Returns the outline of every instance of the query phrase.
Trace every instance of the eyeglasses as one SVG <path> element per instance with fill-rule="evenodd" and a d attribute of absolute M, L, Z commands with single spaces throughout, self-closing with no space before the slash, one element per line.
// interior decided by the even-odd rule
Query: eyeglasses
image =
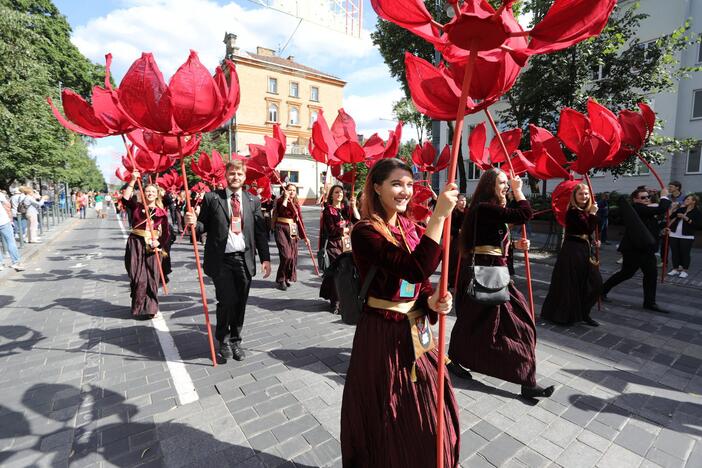
<path fill-rule="evenodd" d="M 644 196 L 639 196 L 638 198 L 642 200 L 646 199 L 650 199 L 650 196 L 648 195 Z"/>

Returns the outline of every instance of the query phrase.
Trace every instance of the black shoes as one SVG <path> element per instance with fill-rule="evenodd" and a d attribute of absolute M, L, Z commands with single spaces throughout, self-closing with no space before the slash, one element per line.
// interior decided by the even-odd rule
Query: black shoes
<path fill-rule="evenodd" d="M 287 286 L 286 282 L 277 282 L 277 284 L 276 288 L 282 291 L 286 291 L 287 290 Z"/>
<path fill-rule="evenodd" d="M 233 358 L 238 361 L 242 361 L 245 357 L 245 353 L 243 349 L 237 345 L 236 344 L 233 348 L 232 352 L 233 354 Z"/>
<path fill-rule="evenodd" d="M 522 385 L 521 390 L 521 396 L 532 399 L 542 397 L 547 398 L 551 396 L 554 391 L 554 386 L 550 386 L 545 388 L 539 386 L 529 387 Z"/>
<path fill-rule="evenodd" d="M 662 313 L 666 314 L 670 312 L 668 311 L 660 308 L 656 303 L 651 303 L 653 304 L 644 304 L 643 308 L 654 312 Z"/>
<path fill-rule="evenodd" d="M 221 355 L 223 359 L 228 360 L 233 358 L 233 352 L 232 348 L 230 344 L 226 342 L 219 342 L 219 347 L 220 355 Z"/>
<path fill-rule="evenodd" d="M 593 327 L 598 327 L 599 325 L 599 323 L 593 319 L 589 317 L 588 317 L 583 320 L 583 321 L 585 324 Z"/>
<path fill-rule="evenodd" d="M 466 369 L 459 364 L 451 361 L 446 366 L 450 373 L 460 378 L 468 380 L 472 380 L 472 375 L 468 369 Z"/>

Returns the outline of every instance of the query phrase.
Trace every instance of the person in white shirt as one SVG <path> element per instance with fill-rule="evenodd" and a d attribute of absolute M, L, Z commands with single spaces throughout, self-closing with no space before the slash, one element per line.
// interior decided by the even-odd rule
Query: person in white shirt
<path fill-rule="evenodd" d="M 14 237 L 14 232 L 11 214 L 11 205 L 4 192 L 0 192 L 0 241 L 5 249 L 9 254 L 12 262 L 11 267 L 17 271 L 21 271 L 25 269 L 21 262 L 20 253 L 16 245 Z M 4 265 L 4 254 L 1 262 L 0 260 L 0 269 L 2 269 Z"/>

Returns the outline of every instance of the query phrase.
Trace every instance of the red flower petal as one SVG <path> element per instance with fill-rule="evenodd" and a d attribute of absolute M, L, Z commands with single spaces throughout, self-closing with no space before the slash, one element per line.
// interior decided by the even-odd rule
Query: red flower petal
<path fill-rule="evenodd" d="M 153 131 L 165 133 L 171 133 L 174 129 L 172 122 L 171 97 L 162 75 L 151 53 L 143 53 L 140 59 L 136 60 L 129 69 L 121 81 L 118 92 L 119 101 L 126 114 L 141 127 Z"/>
<path fill-rule="evenodd" d="M 220 116 L 223 108 L 222 98 L 216 85 L 210 73 L 200 62 L 196 52 L 191 50 L 188 58 L 184 64 L 180 66 L 171 79 L 168 87 L 170 96 L 173 115 L 173 120 L 182 132 L 188 134 L 196 133 L 204 129 Z"/>
<path fill-rule="evenodd" d="M 561 226 L 565 226 L 565 218 L 569 202 L 573 189 L 580 183 L 582 183 L 582 179 L 576 180 L 569 180 L 561 182 L 552 193 L 552 207 L 556 220 Z"/>
<path fill-rule="evenodd" d="M 331 132 L 337 145 L 340 145 L 347 141 L 358 142 L 355 122 L 351 116 L 345 112 L 343 108 L 338 110 L 338 114 L 331 127 Z"/>
<path fill-rule="evenodd" d="M 518 128 L 503 132 L 500 133 L 505 144 L 508 154 L 505 155 L 499 140 L 497 136 L 493 137 L 489 147 L 489 151 L 492 163 L 506 162 L 505 157 L 511 157 L 520 145 L 522 134 L 522 130 Z"/>
<path fill-rule="evenodd" d="M 62 101 L 64 112 L 66 116 L 65 118 L 61 115 L 54 105 L 51 99 L 47 97 L 47 101 L 51 107 L 53 114 L 64 127 L 78 133 L 96 138 L 104 137 L 110 134 L 110 130 L 101 120 L 97 118 L 93 109 L 89 103 L 79 95 L 70 89 L 64 89 L 62 93 Z"/>
<path fill-rule="evenodd" d="M 355 163 L 362 162 L 365 158 L 365 153 L 362 147 L 355 141 L 347 141 L 337 148 L 335 155 L 338 159 L 345 163 Z"/>

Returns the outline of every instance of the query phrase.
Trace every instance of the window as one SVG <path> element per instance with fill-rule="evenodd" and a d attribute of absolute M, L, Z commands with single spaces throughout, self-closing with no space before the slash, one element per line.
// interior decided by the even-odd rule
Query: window
<path fill-rule="evenodd" d="M 597 81 L 601 80 L 606 77 L 607 77 L 608 73 L 607 73 L 605 68 L 603 64 L 592 65 L 594 66 L 591 69 L 591 78 L 593 81 Z"/>
<path fill-rule="evenodd" d="M 702 90 L 694 90 L 693 93 L 693 102 L 692 119 L 702 118 Z"/>
<path fill-rule="evenodd" d="M 289 113 L 289 124 L 292 125 L 299 125 L 299 112 L 297 108 L 295 107 L 291 107 Z"/>
<path fill-rule="evenodd" d="M 275 78 L 268 78 L 268 93 L 276 94 L 278 93 L 277 86 L 277 79 Z"/>
<path fill-rule="evenodd" d="M 313 101 L 318 102 L 319 100 L 319 88 L 314 86 L 310 88 L 310 100 Z"/>
<path fill-rule="evenodd" d="M 310 122 L 309 124 L 310 128 L 311 128 L 315 121 L 316 122 L 318 118 L 318 111 L 314 110 L 310 112 Z"/>
<path fill-rule="evenodd" d="M 299 98 L 299 84 L 296 82 L 291 82 L 290 85 L 290 96 L 293 97 Z"/>
<path fill-rule="evenodd" d="M 686 169 L 686 173 L 691 174 L 697 174 L 702 173 L 702 168 L 701 147 L 702 146 L 698 145 L 688 151 Z"/>
<path fill-rule="evenodd" d="M 299 171 L 295 171 L 281 170 L 280 173 L 281 180 L 285 182 L 287 176 L 287 182 L 296 184 L 299 183 Z"/>
<path fill-rule="evenodd" d="M 480 169 L 471 161 L 468 161 L 468 165 L 467 178 L 469 180 L 476 180 L 480 179 L 481 173 Z"/>
<path fill-rule="evenodd" d="M 267 121 L 270 122 L 278 122 L 278 107 L 275 103 L 270 103 L 268 107 L 268 116 Z"/>
<path fill-rule="evenodd" d="M 697 63 L 702 63 L 702 44 L 701 42 L 698 46 L 698 52 Z M 702 39 L 702 34 L 701 37 Z"/>

